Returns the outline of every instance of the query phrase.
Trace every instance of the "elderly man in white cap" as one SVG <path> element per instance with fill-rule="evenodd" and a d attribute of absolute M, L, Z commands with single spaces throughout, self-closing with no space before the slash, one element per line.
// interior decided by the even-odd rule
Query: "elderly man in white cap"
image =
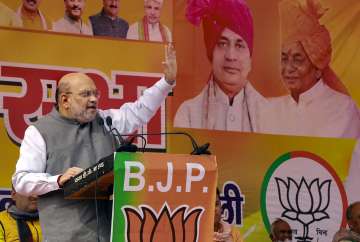
<path fill-rule="evenodd" d="M 129 28 L 127 35 L 127 39 L 164 42 L 172 42 L 172 37 L 170 29 L 166 26 L 160 23 L 161 12 L 163 5 L 163 0 L 144 0 L 144 6 L 145 16 L 139 21 L 132 24 Z"/>

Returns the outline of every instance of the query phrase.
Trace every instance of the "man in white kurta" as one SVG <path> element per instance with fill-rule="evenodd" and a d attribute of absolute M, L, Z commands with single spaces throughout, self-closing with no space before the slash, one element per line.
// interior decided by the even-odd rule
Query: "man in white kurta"
<path fill-rule="evenodd" d="M 324 137 L 336 137 L 353 138 L 360 137 L 360 115 L 355 103 L 350 97 L 334 90 L 329 87 L 321 80 L 308 90 L 300 94 L 297 103 L 291 95 L 288 95 L 269 99 L 267 109 L 262 110 L 262 121 L 259 128 L 261 132 L 266 133 L 289 135 L 311 136 Z"/>
<path fill-rule="evenodd" d="M 101 110 L 97 108 L 100 95 L 93 80 L 84 73 L 69 73 L 60 79 L 56 93 L 56 108 L 49 114 L 43 117 L 27 128 L 20 149 L 20 154 L 12 180 L 14 187 L 18 193 L 25 195 L 39 195 L 39 212 L 44 241 L 61 241 L 65 242 L 82 241 L 92 241 L 97 237 L 103 241 L 110 241 L 110 221 L 106 209 L 109 203 L 105 201 L 81 200 L 68 200 L 64 198 L 64 194 L 61 189 L 66 182 L 76 175 L 102 158 L 112 154 L 119 145 L 108 131 L 110 127 L 104 124 L 105 117 L 111 117 L 113 126 L 121 133 L 131 133 L 151 119 L 174 85 L 177 70 L 175 53 L 172 47 L 168 47 L 165 55 L 164 70 L 165 77 L 149 88 L 145 90 L 142 96 L 136 101 L 132 103 L 126 103 L 118 109 Z"/>
<path fill-rule="evenodd" d="M 258 121 L 261 110 L 265 107 L 267 102 L 253 87 L 249 81 L 246 85 L 235 97 L 231 105 L 228 97 L 215 82 L 211 80 L 203 89 L 199 95 L 182 103 L 177 112 L 174 121 L 174 126 L 176 127 L 208 129 L 230 131 L 235 131 L 256 132 L 258 129 Z"/>
<path fill-rule="evenodd" d="M 177 111 L 174 121 L 174 127 L 195 128 L 214 130 L 253 132 L 257 130 L 257 107 L 259 103 L 267 101 L 251 86 L 248 80 L 248 75 L 251 69 L 251 62 L 253 47 L 253 21 L 251 11 L 244 1 L 233 0 L 235 1 L 218 1 L 215 9 L 204 2 L 193 1 L 189 1 L 187 8 L 186 16 L 190 22 L 196 25 L 202 21 L 204 32 L 204 37 L 208 60 L 211 62 L 211 77 L 201 92 L 193 98 L 182 103 Z"/>
<path fill-rule="evenodd" d="M 75 1 L 68 0 L 64 0 L 65 8 L 65 12 L 64 17 L 60 19 L 53 23 L 53 27 L 52 30 L 58 32 L 72 33 L 75 34 L 93 35 L 93 31 L 90 24 L 89 24 L 82 19 L 82 15 L 85 5 L 85 0 Z"/>
<path fill-rule="evenodd" d="M 281 66 L 282 76 L 284 83 L 290 91 L 290 95 L 278 98 L 270 99 L 270 107 L 266 116 L 268 122 L 262 122 L 262 131 L 269 133 L 293 135 L 345 138 L 360 138 L 360 116 L 357 106 L 350 96 L 343 90 L 337 88 L 341 82 L 331 69 L 330 65 L 332 50 L 330 32 L 320 23 L 320 19 L 326 11 L 315 1 L 302 2 L 293 0 L 283 0 L 280 4 L 282 51 Z M 352 157 L 349 172 L 345 184 L 348 200 L 352 202 L 360 199 L 359 187 L 360 183 L 359 175 L 360 171 L 360 146 L 358 141 Z"/>
<path fill-rule="evenodd" d="M 145 16 L 140 20 L 130 25 L 129 29 L 127 33 L 127 39 L 140 40 L 150 41 L 165 42 L 172 42 L 172 35 L 170 29 L 166 26 L 160 22 L 161 11 L 163 4 L 163 0 L 145 0 L 144 2 Z"/>
<path fill-rule="evenodd" d="M 141 40 L 142 40 L 161 42 L 172 42 L 172 37 L 170 29 L 166 26 L 161 24 L 162 23 L 157 23 L 153 24 L 147 23 L 148 35 L 148 40 L 145 37 L 143 33 L 145 32 L 144 29 L 144 25 L 142 21 L 136 22 L 129 26 L 129 28 L 126 39 Z M 162 28 L 163 30 L 160 29 Z"/>
<path fill-rule="evenodd" d="M 310 1 L 303 5 L 298 1 L 290 0 L 284 0 L 280 3 L 281 31 L 282 48 L 281 53 L 281 74 L 283 82 L 289 91 L 289 95 L 269 99 L 269 107 L 262 116 L 260 132 L 277 134 L 309 136 L 355 138 L 360 137 L 360 118 L 358 110 L 352 98 L 330 86 L 340 81 L 330 68 L 331 54 L 332 53 L 330 32 L 318 21 L 325 12 L 321 5 L 312 5 Z M 319 13 L 314 16 L 313 11 Z"/>

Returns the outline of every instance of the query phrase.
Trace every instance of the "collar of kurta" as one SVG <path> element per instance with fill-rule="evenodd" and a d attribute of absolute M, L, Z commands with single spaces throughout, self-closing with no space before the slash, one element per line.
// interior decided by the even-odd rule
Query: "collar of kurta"
<path fill-rule="evenodd" d="M 38 8 L 37 15 L 35 16 L 39 16 L 44 30 L 47 30 L 48 28 L 46 20 L 44 16 L 40 10 Z M 22 23 L 22 18 L 24 17 L 29 18 L 30 15 L 23 15 L 26 13 L 21 9 L 23 9 L 23 5 L 21 5 L 17 10 L 16 14 L 19 18 L 19 19 Z"/>
<path fill-rule="evenodd" d="M 149 31 L 152 27 L 152 29 L 156 29 L 158 28 L 160 32 L 162 38 L 162 42 L 168 42 L 170 41 L 166 34 L 165 29 L 165 27 L 159 22 L 155 24 L 149 24 L 146 16 L 144 16 L 142 20 L 143 21 L 139 21 L 139 29 L 138 27 L 139 35 L 139 39 L 142 40 L 149 41 L 150 39 L 150 35 Z"/>
<path fill-rule="evenodd" d="M 300 93 L 298 104 L 307 104 L 311 102 L 315 99 L 320 97 L 324 92 L 326 88 L 326 87 L 322 79 L 320 79 L 315 85 L 308 90 L 301 94 Z"/>
<path fill-rule="evenodd" d="M 209 91 L 212 92 L 217 102 L 219 102 L 226 105 L 230 105 L 230 103 L 228 95 L 224 93 L 224 92 L 213 79 L 212 77 L 208 84 L 209 86 Z M 248 84 L 248 81 L 246 81 L 246 83 L 244 87 L 234 96 L 233 104 L 234 106 L 242 104 L 242 102 L 244 98 L 244 90 Z"/>
<path fill-rule="evenodd" d="M 114 19 L 109 16 L 109 15 L 105 13 L 104 9 L 102 9 L 102 11 L 100 13 L 101 16 L 104 17 L 105 17 L 112 21 L 116 21 L 118 18 L 118 17 L 117 15 Z"/>
<path fill-rule="evenodd" d="M 66 14 L 68 13 L 65 13 L 64 16 L 64 20 L 65 20 L 71 24 L 74 25 L 79 25 L 81 29 L 82 25 L 82 19 L 80 18 L 79 20 L 75 20 L 71 18 L 71 17 Z"/>

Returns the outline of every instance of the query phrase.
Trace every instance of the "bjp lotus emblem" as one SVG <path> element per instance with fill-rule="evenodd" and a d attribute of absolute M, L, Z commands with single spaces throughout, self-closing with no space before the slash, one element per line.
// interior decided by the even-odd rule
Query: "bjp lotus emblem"
<path fill-rule="evenodd" d="M 303 235 L 296 238 L 298 242 L 305 242 L 312 241 L 313 238 L 309 237 L 309 225 L 313 222 L 331 218 L 326 211 L 330 202 L 330 190 L 331 180 L 325 180 L 320 184 L 318 177 L 308 183 L 303 176 L 299 184 L 293 179 L 287 176 L 287 182 L 278 177 L 275 177 L 277 185 L 280 203 L 284 210 L 281 216 L 301 223 L 303 227 Z"/>
<path fill-rule="evenodd" d="M 126 242 L 159 242 L 157 241 L 176 242 L 180 241 L 187 242 L 197 242 L 199 235 L 199 225 L 200 218 L 204 210 L 202 207 L 197 207 L 190 210 L 188 206 L 184 205 L 178 207 L 171 212 L 171 211 L 167 204 L 165 203 L 158 213 L 152 208 L 143 204 L 137 208 L 131 206 L 127 206 L 122 208 L 124 214 L 126 218 Z"/>

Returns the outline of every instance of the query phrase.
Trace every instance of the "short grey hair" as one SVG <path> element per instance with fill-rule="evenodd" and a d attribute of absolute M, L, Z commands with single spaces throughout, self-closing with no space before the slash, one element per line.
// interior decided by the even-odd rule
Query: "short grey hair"
<path fill-rule="evenodd" d="M 59 102 L 60 94 L 65 93 L 70 91 L 70 84 L 66 82 L 59 82 L 59 83 L 56 89 L 55 96 L 55 106 L 58 110 L 59 106 Z"/>

